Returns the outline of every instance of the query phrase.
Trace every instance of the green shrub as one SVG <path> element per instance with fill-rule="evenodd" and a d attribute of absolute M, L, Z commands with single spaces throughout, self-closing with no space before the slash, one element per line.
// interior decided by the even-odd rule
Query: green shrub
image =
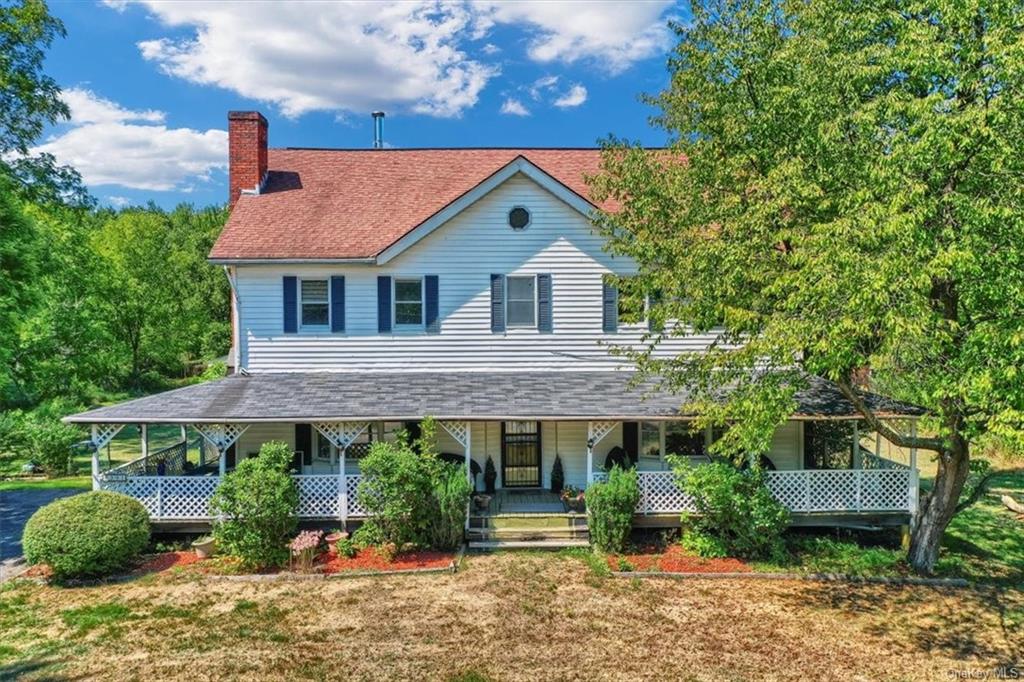
<path fill-rule="evenodd" d="M 725 545 L 719 538 L 704 532 L 691 529 L 687 529 L 683 534 L 680 540 L 680 544 L 688 551 L 705 558 L 724 558 L 729 556 L 729 551 Z"/>
<path fill-rule="evenodd" d="M 45 563 L 50 566 L 58 579 L 103 576 L 125 568 L 148 545 L 150 530 L 148 515 L 141 503 L 127 496 L 105 491 L 94 491 L 59 499 L 37 510 L 26 524 L 22 540 L 26 559 L 33 564 Z"/>
<path fill-rule="evenodd" d="M 622 552 L 631 532 L 633 515 L 640 496 L 637 474 L 634 469 L 623 470 L 616 465 L 609 472 L 607 482 L 594 483 L 587 489 L 585 497 L 588 513 L 588 525 L 591 542 L 597 550 L 613 553 Z"/>
<path fill-rule="evenodd" d="M 290 447 L 285 442 L 274 441 L 263 444 L 257 457 L 242 460 L 235 470 L 226 474 L 215 491 L 211 503 L 211 512 L 217 519 L 214 524 L 214 536 L 220 549 L 240 559 L 248 567 L 280 566 L 288 560 L 289 553 L 287 545 L 297 526 L 296 512 L 299 500 L 298 491 L 289 473 L 292 456 Z"/>
<path fill-rule="evenodd" d="M 85 438 L 85 431 L 80 427 L 63 423 L 59 420 L 66 415 L 80 410 L 81 406 L 73 401 L 61 399 L 54 399 L 40 405 L 31 411 L 24 414 L 18 430 L 8 435 L 31 459 L 41 465 L 49 476 L 61 476 L 72 473 L 73 445 Z"/>
<path fill-rule="evenodd" d="M 421 424 L 421 434 L 414 444 L 410 444 L 404 434 L 395 442 L 376 442 L 360 465 L 362 475 L 357 492 L 360 502 L 367 511 L 368 519 L 360 529 L 360 539 L 373 540 L 373 544 L 393 544 L 398 547 L 409 544 L 447 549 L 461 543 L 466 517 L 466 507 L 473 489 L 461 466 L 446 463 L 437 456 L 435 441 L 436 427 L 434 420 L 427 418 Z"/>
<path fill-rule="evenodd" d="M 550 482 L 551 482 L 550 488 L 551 492 L 560 495 L 565 486 L 564 477 L 564 468 L 560 456 L 556 455 L 552 469 Z"/>
<path fill-rule="evenodd" d="M 678 484 L 694 501 L 697 513 L 683 516 L 683 526 L 690 536 L 690 544 L 699 550 L 718 553 L 722 548 L 730 556 L 746 558 L 766 558 L 779 553 L 781 535 L 789 522 L 789 513 L 771 494 L 763 484 L 763 472 L 758 466 L 742 472 L 724 461 L 693 466 L 685 459 L 675 458 L 673 464 Z"/>
<path fill-rule="evenodd" d="M 463 542 L 468 500 L 472 493 L 472 487 L 466 475 L 464 468 L 450 463 L 443 463 L 436 474 L 431 498 L 432 508 L 429 512 L 428 541 L 431 547 L 438 549 L 455 549 Z"/>

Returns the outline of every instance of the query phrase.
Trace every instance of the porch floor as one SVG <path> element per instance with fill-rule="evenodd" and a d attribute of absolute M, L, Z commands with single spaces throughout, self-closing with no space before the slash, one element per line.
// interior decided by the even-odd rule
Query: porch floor
<path fill-rule="evenodd" d="M 542 514 L 558 514 L 565 513 L 565 508 L 558 495 L 547 490 L 530 488 L 532 489 L 500 489 L 496 491 L 491 501 L 489 509 L 480 515 L 490 516 L 504 514 L 521 514 L 525 513 Z"/>

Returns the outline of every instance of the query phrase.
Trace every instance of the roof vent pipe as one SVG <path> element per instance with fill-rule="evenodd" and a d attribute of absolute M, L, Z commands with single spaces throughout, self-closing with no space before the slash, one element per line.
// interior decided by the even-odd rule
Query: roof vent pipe
<path fill-rule="evenodd" d="M 383 111 L 373 111 L 372 115 L 374 122 L 374 132 L 373 149 L 379 149 L 383 148 L 383 121 L 385 114 Z"/>

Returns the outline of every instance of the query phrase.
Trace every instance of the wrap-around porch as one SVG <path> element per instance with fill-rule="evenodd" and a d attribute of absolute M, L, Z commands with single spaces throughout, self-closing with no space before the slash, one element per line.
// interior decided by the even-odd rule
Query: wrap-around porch
<path fill-rule="evenodd" d="M 256 455 L 262 442 L 281 439 L 294 448 L 293 474 L 299 493 L 299 517 L 312 520 L 337 520 L 341 523 L 366 516 L 357 496 L 360 460 L 375 441 L 394 439 L 398 431 L 415 427 L 411 422 L 368 421 L 234 425 L 191 425 L 201 436 L 198 461 L 188 459 L 188 440 L 150 453 L 145 443 L 146 426 L 141 427 L 140 458 L 106 470 L 95 466 L 93 486 L 139 498 L 155 522 L 210 521 L 209 501 L 221 477 L 243 458 Z M 582 488 L 605 477 L 605 468 L 611 461 L 622 461 L 637 467 L 641 495 L 635 512 L 640 516 L 674 516 L 695 510 L 692 500 L 679 488 L 665 458 L 669 452 L 686 455 L 695 465 L 711 460 L 706 450 L 714 434 L 692 434 L 686 420 L 652 422 L 568 422 L 564 421 L 498 422 L 440 421 L 437 445 L 444 458 L 462 463 L 475 489 L 483 492 L 487 458 L 494 464 L 497 491 L 538 491 L 550 489 L 555 456 L 561 463 L 565 484 Z M 860 433 L 854 420 L 827 429 L 847 434 L 837 442 L 820 445 L 822 428 L 813 422 L 793 420 L 779 428 L 770 450 L 761 456 L 767 487 L 791 512 L 807 521 L 815 515 L 889 515 L 904 522 L 916 508 L 918 484 L 915 452 L 906 463 L 881 456 L 881 440 Z M 549 513 L 558 510 L 546 505 L 531 511 Z M 526 506 L 513 511 L 531 512 Z M 106 432 L 97 425 L 96 435 Z"/>

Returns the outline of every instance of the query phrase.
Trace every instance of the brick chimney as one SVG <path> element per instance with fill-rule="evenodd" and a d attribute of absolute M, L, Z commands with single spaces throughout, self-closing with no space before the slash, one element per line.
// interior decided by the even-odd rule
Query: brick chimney
<path fill-rule="evenodd" d="M 229 111 L 228 116 L 229 156 L 229 209 L 233 207 L 242 191 L 258 191 L 265 180 L 268 168 L 268 123 L 263 115 L 255 111 Z"/>

